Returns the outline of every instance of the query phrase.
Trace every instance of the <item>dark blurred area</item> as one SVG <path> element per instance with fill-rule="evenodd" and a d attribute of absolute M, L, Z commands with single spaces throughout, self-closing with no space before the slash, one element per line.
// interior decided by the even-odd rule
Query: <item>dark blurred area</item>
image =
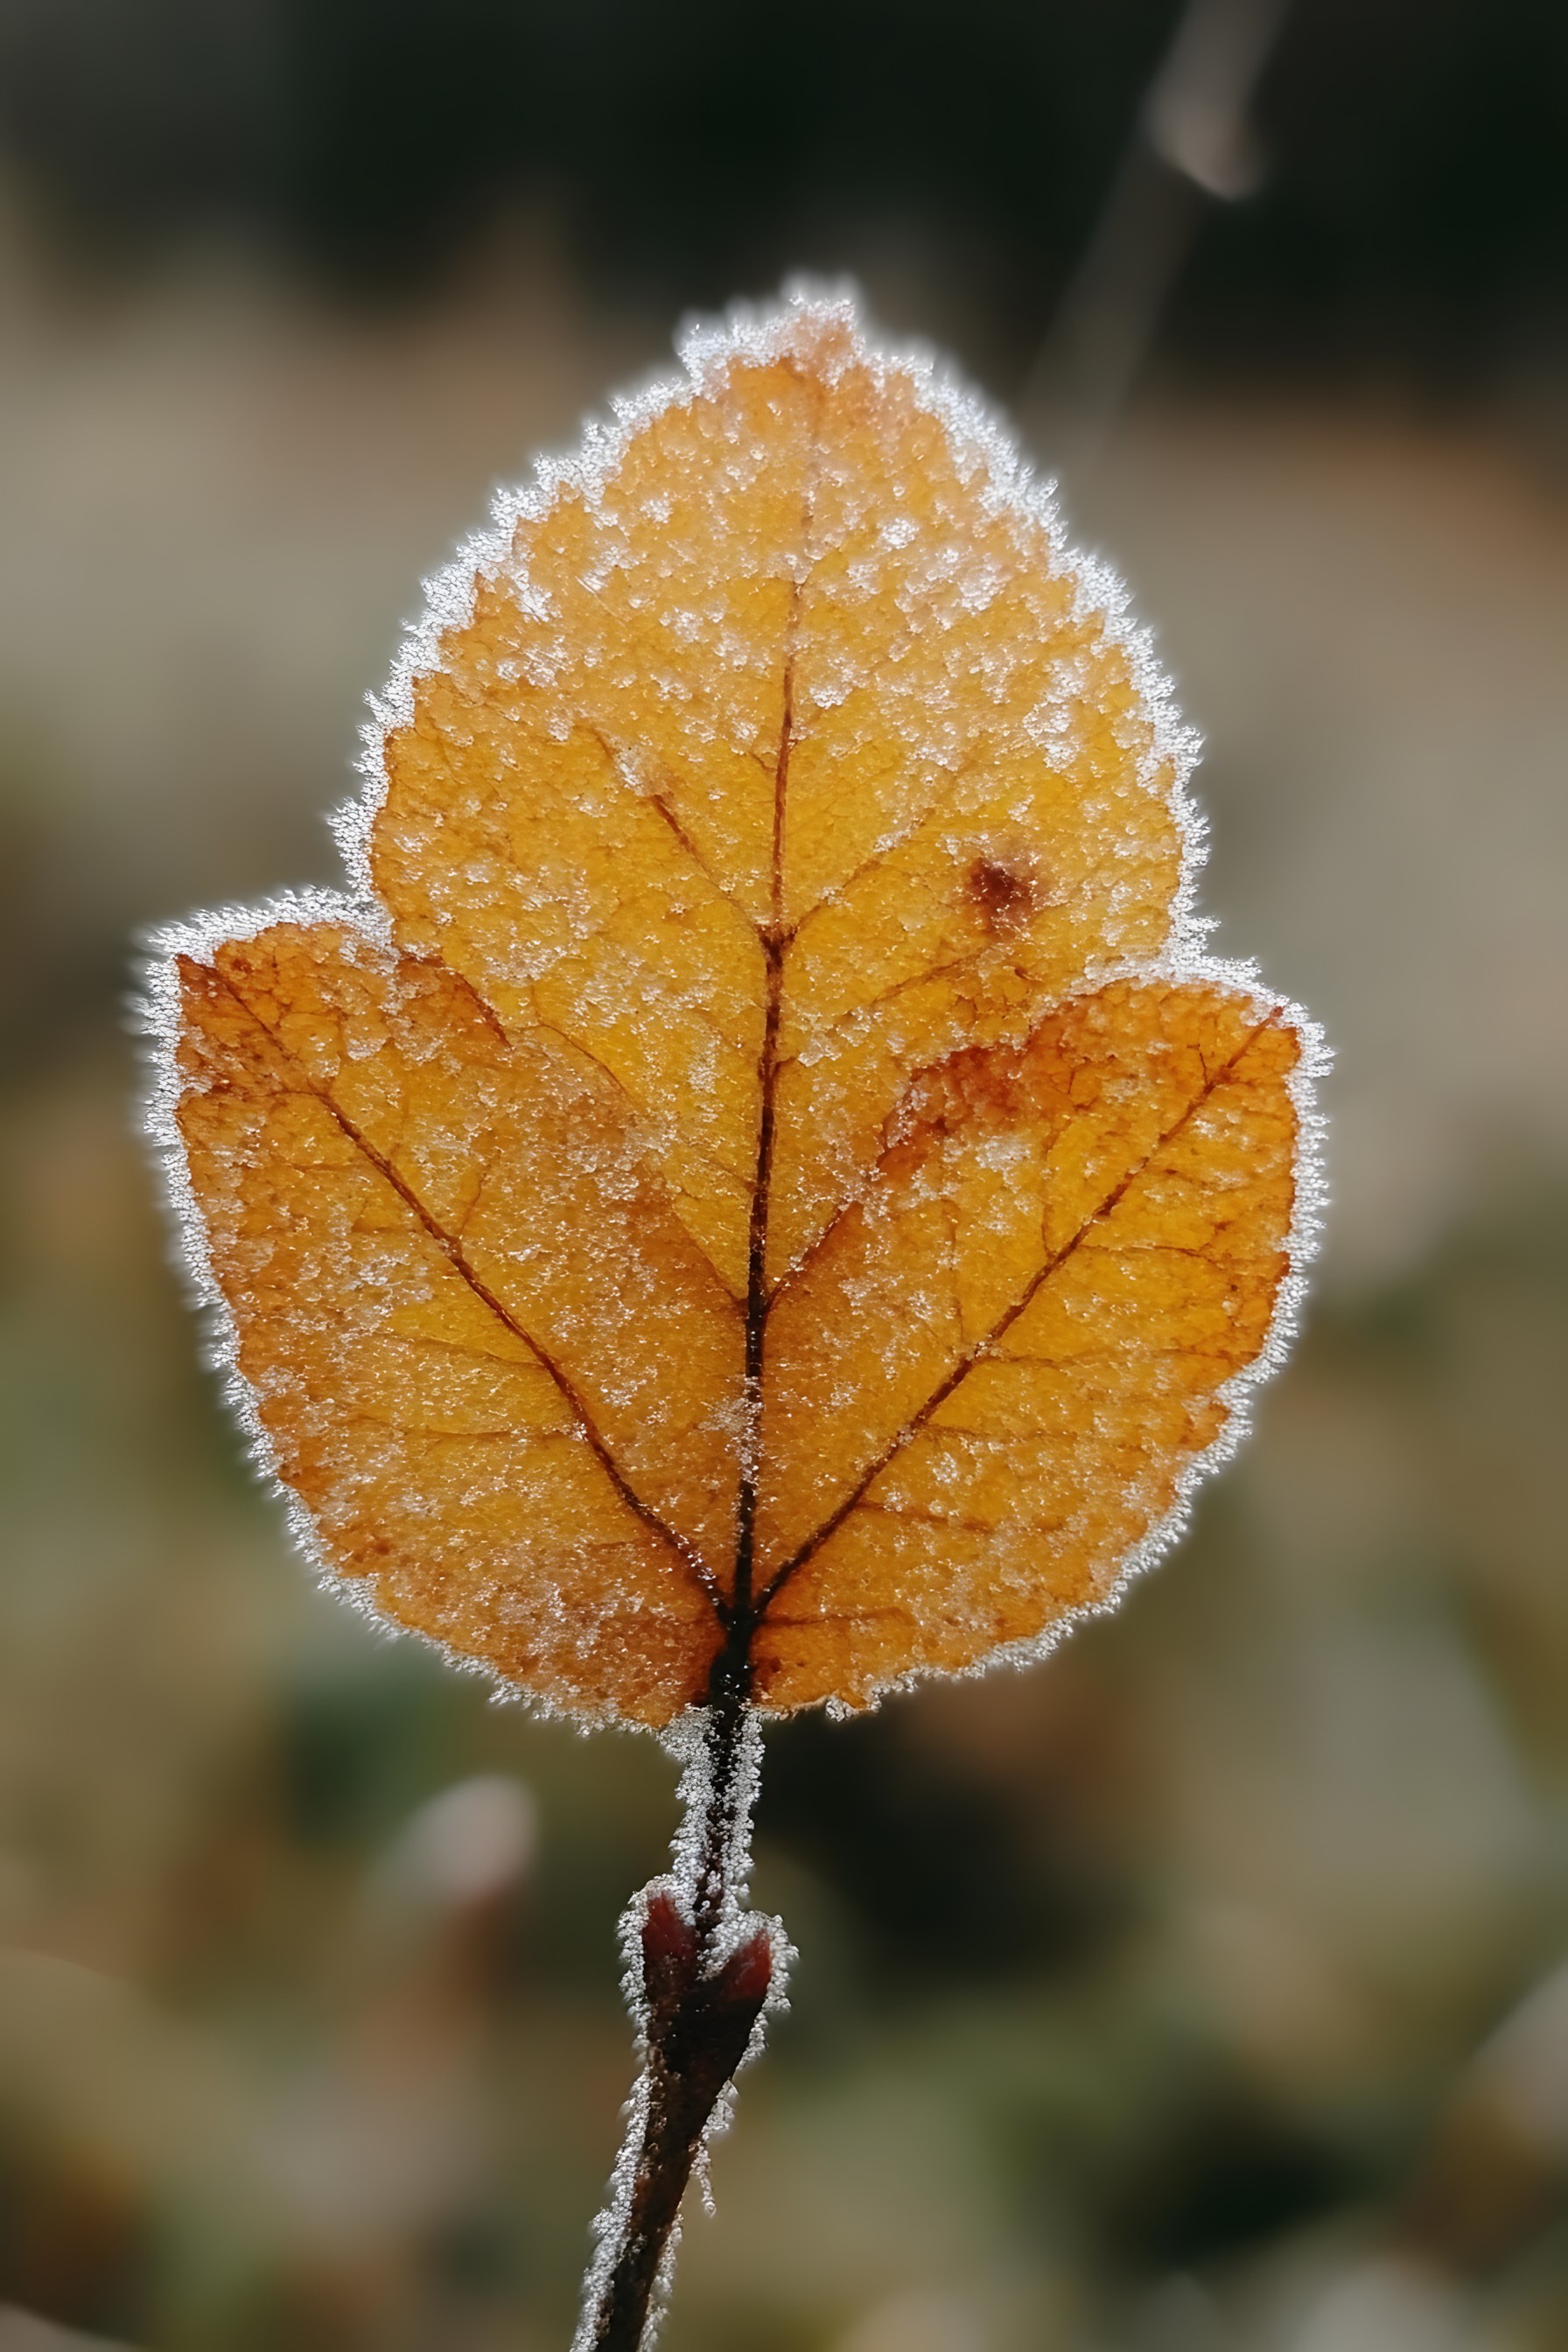
<path fill-rule="evenodd" d="M 1071 529 L 1123 571 L 1204 732 L 1217 942 L 1309 1003 L 1335 1043 L 1331 1213 L 1313 1313 L 1249 1446 L 1159 1575 L 1041 1669 L 917 1694 L 857 1723 L 794 1722 L 771 1740 L 756 1889 L 799 1942 L 793 2002 L 713 2163 L 720 2219 L 689 2222 L 671 2352 L 1540 2352 L 1568 2345 L 1568 15 L 1556 0 L 837 1 L 750 14 L 689 0 L 0 0 L 0 2352 L 522 2352 L 563 2346 L 630 2066 L 614 1923 L 673 1826 L 673 1772 L 654 1744 L 541 1725 L 314 1591 L 241 1463 L 179 1297 L 133 1129 L 134 1056 L 120 1015 L 136 925 L 335 873 L 320 813 L 343 793 L 361 694 L 382 680 L 419 577 L 590 401 L 661 362 L 677 315 L 810 271 L 855 274 L 884 328 L 946 344 L 1061 477 Z"/>
<path fill-rule="evenodd" d="M 689 0 L 653 9 L 599 0 L 571 7 L 477 0 L 9 0 L 0 20 L 7 144 L 57 232 L 88 252 L 140 261 L 194 232 L 259 237 L 351 299 L 429 292 L 502 204 L 545 206 L 572 262 L 600 299 L 713 304 L 790 268 L 887 239 L 964 287 L 1005 373 L 1026 362 L 1093 228 L 1123 141 L 1179 14 L 1164 0 L 1070 8 L 1028 0 L 802 0 L 784 16 Z M 1568 20 L 1550 0 L 1309 0 L 1287 8 L 1242 1 L 1210 16 L 1275 18 L 1256 125 L 1269 166 L 1249 204 L 1214 222 L 1184 284 L 1176 347 L 1261 362 L 1409 364 L 1436 380 L 1472 383 L 1562 330 Z"/>

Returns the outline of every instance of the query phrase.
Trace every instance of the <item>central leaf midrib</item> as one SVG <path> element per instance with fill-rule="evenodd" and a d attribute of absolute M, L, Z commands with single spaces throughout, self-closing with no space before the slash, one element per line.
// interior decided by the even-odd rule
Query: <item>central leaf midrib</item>
<path fill-rule="evenodd" d="M 745 1433 L 737 1500 L 735 1552 L 729 1606 L 729 1659 L 715 1663 L 716 1675 L 729 1664 L 738 1666 L 742 1685 L 749 1675 L 751 1644 L 761 1612 L 753 1604 L 752 1580 L 757 1515 L 762 1479 L 761 1431 L 766 1327 L 771 1304 L 767 1278 L 768 1231 L 776 1128 L 776 1106 L 784 965 L 790 944 L 784 924 L 785 828 L 790 764 L 795 729 L 796 656 L 802 608 L 811 564 L 811 540 L 816 475 L 821 455 L 823 392 L 814 385 L 815 408 L 803 469 L 799 549 L 784 628 L 780 731 L 773 778 L 768 924 L 758 932 L 764 962 L 764 1020 L 758 1070 L 759 1090 L 757 1157 L 749 1219 L 743 1365 Z"/>
<path fill-rule="evenodd" d="M 770 1303 L 766 1275 L 768 1225 L 776 1126 L 776 1103 L 785 945 L 781 935 L 784 813 L 794 726 L 794 642 L 801 593 L 798 583 L 792 601 L 789 649 L 786 655 L 779 749 L 774 778 L 771 877 L 771 922 L 762 938 L 765 989 L 763 1034 L 759 1060 L 759 1107 L 757 1158 L 749 1220 L 743 1372 L 747 1428 L 737 1500 L 736 1541 L 730 1607 L 732 1626 L 749 1629 L 752 1619 L 752 1575 L 761 1477 L 760 1440 L 765 1336 Z"/>

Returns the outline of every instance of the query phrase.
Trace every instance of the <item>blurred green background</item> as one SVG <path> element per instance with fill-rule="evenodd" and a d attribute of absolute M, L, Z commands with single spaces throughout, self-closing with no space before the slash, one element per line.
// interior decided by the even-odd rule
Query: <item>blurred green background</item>
<path fill-rule="evenodd" d="M 1564 1504 L 1568 725 L 1568 22 L 1559 0 L 800 0 L 786 13 L 662 0 L 4 0 L 0 7 L 0 1142 L 4 1303 L 0 1341 L 0 2352 L 117 2345 L 209 2352 L 550 2352 L 562 2346 L 629 2074 L 614 1923 L 672 1828 L 672 1769 L 653 1743 L 542 1726 L 315 1592 L 245 1469 L 195 1349 L 132 1127 L 135 1057 L 120 1022 L 134 925 L 336 872 L 319 813 L 343 793 L 362 692 L 381 681 L 420 575 L 591 399 L 662 358 L 677 315 L 807 268 L 854 271 L 885 327 L 949 345 L 1062 475 L 1071 526 L 1123 570 L 1205 733 L 1218 941 L 1310 1004 L 1334 1041 L 1332 1213 L 1310 1324 L 1248 1447 L 1161 1573 L 1042 1669 L 925 1692 L 847 1727 L 803 1719 L 772 1739 L 756 1888 L 799 1942 L 794 2000 L 713 2163 L 720 2218 L 692 2217 L 668 2344 L 685 2352 L 1560 2352 L 1568 2342 L 1568 1567 Z"/>

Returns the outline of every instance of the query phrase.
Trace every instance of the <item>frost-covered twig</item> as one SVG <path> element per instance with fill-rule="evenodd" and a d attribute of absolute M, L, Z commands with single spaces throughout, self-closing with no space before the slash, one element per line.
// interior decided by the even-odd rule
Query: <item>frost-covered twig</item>
<path fill-rule="evenodd" d="M 584 2292 L 574 2352 L 637 2352 L 651 2342 L 669 2285 L 684 2195 L 712 2131 L 726 2120 L 734 2075 L 761 2042 L 765 2011 L 781 2003 L 787 1948 L 778 1921 L 742 1909 L 749 1868 L 750 1822 L 762 1750 L 759 1723 L 742 1691 L 719 1673 L 712 1701 L 677 1746 L 685 1761 L 673 1873 L 645 1886 L 626 1915 L 626 1991 L 638 2031 L 641 2069 Z"/>

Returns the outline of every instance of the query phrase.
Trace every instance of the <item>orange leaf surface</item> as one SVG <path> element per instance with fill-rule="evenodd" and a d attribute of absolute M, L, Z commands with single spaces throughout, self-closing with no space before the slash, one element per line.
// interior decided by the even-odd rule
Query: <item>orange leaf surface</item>
<path fill-rule="evenodd" d="M 1276 1348 L 1302 1249 L 1310 1030 L 1246 971 L 1205 961 L 1190 908 L 1189 748 L 1111 582 L 1075 557 L 994 426 L 925 367 L 869 350 L 845 304 L 800 302 L 689 343 L 686 381 L 634 404 L 520 499 L 435 591 L 374 736 L 368 792 L 342 825 L 356 884 L 172 936 L 160 989 L 161 1121 L 194 1249 L 254 1427 L 316 1557 L 380 1608 L 562 1709 L 661 1725 L 702 1698 L 721 1650 L 764 1707 L 864 1703 L 904 1677 L 1043 1642 L 1159 1549 Z"/>

